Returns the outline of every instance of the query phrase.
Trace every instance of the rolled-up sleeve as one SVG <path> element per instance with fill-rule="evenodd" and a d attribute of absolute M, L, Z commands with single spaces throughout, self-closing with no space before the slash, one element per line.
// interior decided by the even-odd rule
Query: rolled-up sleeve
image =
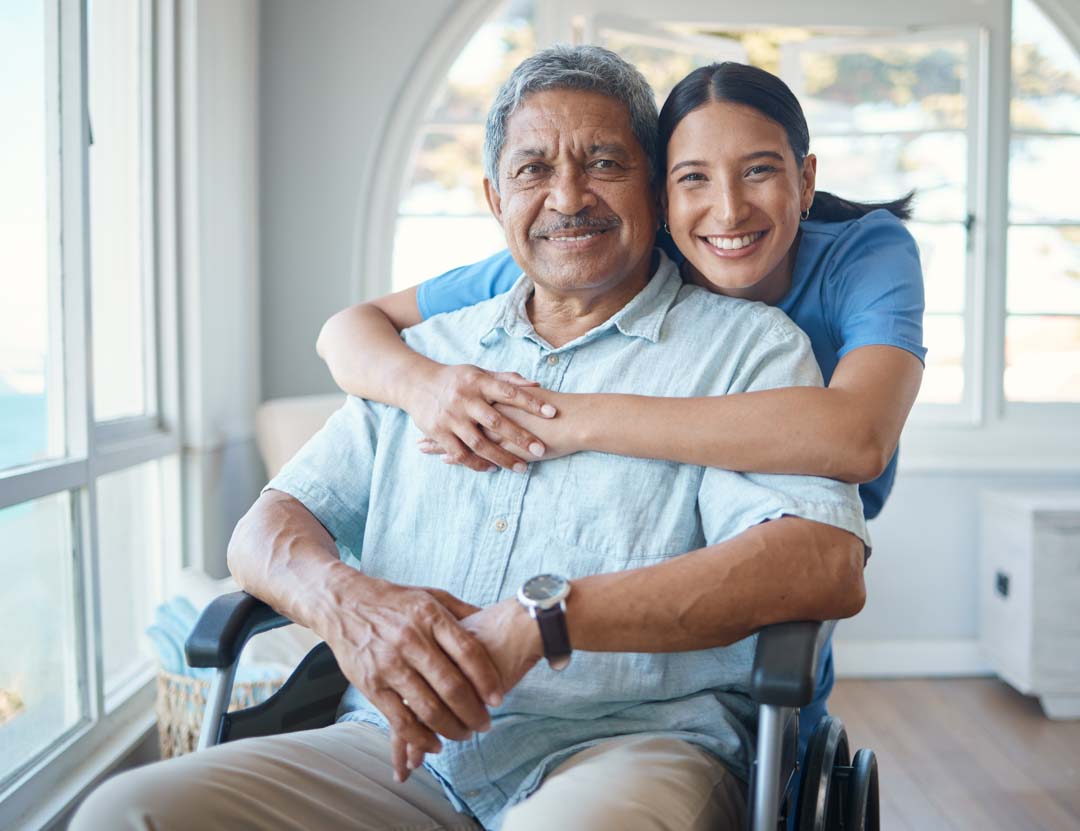
<path fill-rule="evenodd" d="M 865 542 L 869 540 L 857 486 L 822 477 L 787 474 L 742 473 L 716 468 L 706 468 L 699 487 L 698 501 L 706 542 L 713 544 L 730 538 L 761 522 L 785 516 L 795 516 L 828 524 L 853 533 Z M 773 322 L 767 330 L 746 340 L 739 361 L 739 370 L 730 387 L 730 392 L 743 392 L 793 386 L 822 386 L 821 375 L 806 335 L 779 312 L 770 312 Z"/>
<path fill-rule="evenodd" d="M 319 521 L 334 538 L 340 549 L 345 548 L 359 560 L 370 501 L 374 463 L 379 427 L 379 411 L 382 406 L 349 396 L 344 406 L 330 417 L 323 428 L 310 439 L 270 482 L 266 487 L 289 494 L 302 503 Z"/>

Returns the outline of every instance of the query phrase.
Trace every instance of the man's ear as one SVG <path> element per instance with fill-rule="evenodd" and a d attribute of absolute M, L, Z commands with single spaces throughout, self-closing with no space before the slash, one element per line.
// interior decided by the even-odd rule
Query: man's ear
<path fill-rule="evenodd" d="M 816 182 L 816 156 L 813 154 L 808 154 L 804 159 L 802 169 L 801 205 L 806 207 L 802 209 L 807 210 L 812 203 L 814 198 Z"/>
<path fill-rule="evenodd" d="M 483 181 L 484 192 L 489 208 L 496 220 L 502 225 L 501 197 L 489 178 L 485 177 Z"/>

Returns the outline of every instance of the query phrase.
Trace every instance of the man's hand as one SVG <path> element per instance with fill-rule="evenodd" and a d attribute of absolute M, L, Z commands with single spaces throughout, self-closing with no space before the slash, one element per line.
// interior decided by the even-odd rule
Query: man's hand
<path fill-rule="evenodd" d="M 462 627 L 472 633 L 494 661 L 502 682 L 502 689 L 508 693 L 543 655 L 538 625 L 518 602 L 511 598 L 487 608 L 475 611 L 461 620 Z M 410 740 L 403 734 L 395 730 L 391 734 L 392 756 L 396 777 L 403 782 L 410 771 L 420 767 L 427 752 L 436 752 Z"/>
<path fill-rule="evenodd" d="M 457 622 L 457 614 L 470 614 L 475 608 L 440 590 L 405 587 L 357 575 L 364 580 L 359 591 L 342 590 L 331 633 L 325 635 L 344 675 L 385 715 L 394 733 L 425 752 L 438 752 L 442 747 L 436 733 L 458 741 L 467 738 L 472 731 L 489 729 L 490 719 L 484 702 L 494 707 L 501 703 L 503 690 L 499 671 L 478 638 Z"/>
<path fill-rule="evenodd" d="M 461 464 L 478 471 L 491 471 L 494 465 L 523 472 L 525 463 L 545 456 L 546 448 L 536 437 L 498 411 L 493 405 L 500 404 L 517 411 L 532 413 L 541 421 L 556 416 L 556 409 L 535 395 L 537 384 L 511 372 L 490 372 L 472 365 L 436 366 L 436 370 L 414 385 L 406 409 L 419 430 L 439 445 L 450 463 Z M 522 449 L 519 456 L 504 449 L 488 432 Z"/>

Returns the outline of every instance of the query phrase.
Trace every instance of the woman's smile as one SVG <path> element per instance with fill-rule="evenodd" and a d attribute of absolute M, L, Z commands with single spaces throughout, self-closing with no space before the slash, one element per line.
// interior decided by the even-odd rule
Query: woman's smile
<path fill-rule="evenodd" d="M 759 244 L 768 231 L 754 231 L 739 235 L 720 235 L 698 236 L 697 238 L 712 255 L 730 259 L 751 256 L 763 247 Z"/>

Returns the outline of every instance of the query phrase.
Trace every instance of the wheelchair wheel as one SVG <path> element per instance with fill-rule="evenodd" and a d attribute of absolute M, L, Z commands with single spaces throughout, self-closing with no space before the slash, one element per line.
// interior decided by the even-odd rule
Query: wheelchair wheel
<path fill-rule="evenodd" d="M 845 831 L 879 831 L 878 772 L 876 758 L 872 750 L 863 748 L 857 751 L 851 766 L 852 772 L 849 781 Z"/>
<path fill-rule="evenodd" d="M 845 828 L 845 820 L 849 814 L 843 798 L 842 791 L 834 774 L 834 769 L 850 766 L 850 753 L 846 732 L 841 721 L 833 717 L 825 717 L 819 722 L 808 744 L 798 801 L 798 831 L 838 831 Z"/>

